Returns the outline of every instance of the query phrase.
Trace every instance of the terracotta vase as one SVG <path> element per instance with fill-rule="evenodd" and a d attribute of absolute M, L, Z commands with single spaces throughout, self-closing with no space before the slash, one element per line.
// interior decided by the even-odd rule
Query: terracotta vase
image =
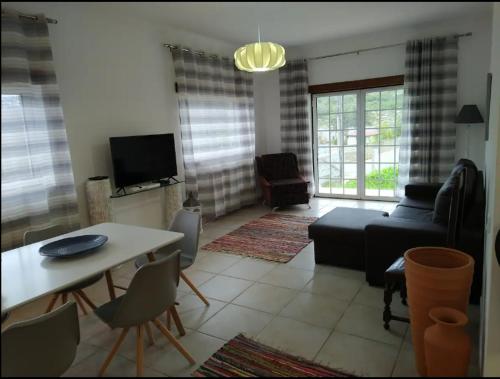
<path fill-rule="evenodd" d="M 424 349 L 424 330 L 433 324 L 428 314 L 431 308 L 438 307 L 450 307 L 466 313 L 472 280 L 474 265 L 474 261 L 472 257 L 458 250 L 440 247 L 419 247 L 405 251 L 405 272 L 412 338 L 416 361 L 417 371 L 422 376 L 426 376 L 426 367 Z"/>
<path fill-rule="evenodd" d="M 424 331 L 424 345 L 426 364 L 426 372 L 427 376 L 438 377 L 462 377 L 467 375 L 471 351 L 471 339 L 464 329 L 468 321 L 467 317 L 464 313 L 452 308 L 444 307 L 438 307 L 430 309 L 429 316 L 435 323 Z"/>

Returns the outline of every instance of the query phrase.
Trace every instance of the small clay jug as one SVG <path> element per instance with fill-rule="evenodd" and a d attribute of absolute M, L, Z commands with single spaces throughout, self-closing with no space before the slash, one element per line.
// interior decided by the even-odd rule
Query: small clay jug
<path fill-rule="evenodd" d="M 429 317 L 436 323 L 427 328 L 424 333 L 424 346 L 426 365 L 426 375 L 433 377 L 462 377 L 467 375 L 470 360 L 471 348 L 471 341 L 469 335 L 465 332 L 464 327 L 468 321 L 467 316 L 462 312 L 456 309 L 447 307 L 435 307 L 430 310 Z"/>

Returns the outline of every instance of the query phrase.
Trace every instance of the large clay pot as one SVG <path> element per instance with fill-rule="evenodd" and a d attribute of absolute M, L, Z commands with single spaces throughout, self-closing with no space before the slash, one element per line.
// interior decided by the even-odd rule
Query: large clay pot
<path fill-rule="evenodd" d="M 426 369 L 424 349 L 424 332 L 426 328 L 433 324 L 428 314 L 431 308 L 438 307 L 450 307 L 466 313 L 472 280 L 474 265 L 474 261 L 472 257 L 458 250 L 439 247 L 419 247 L 405 251 L 405 272 L 412 338 L 413 345 L 415 353 L 417 370 L 421 376 L 426 376 Z"/>
<path fill-rule="evenodd" d="M 471 351 L 471 339 L 464 329 L 468 319 L 465 314 L 453 308 L 439 307 L 430 309 L 429 316 L 435 323 L 424 331 L 424 346 L 427 372 L 427 376 L 438 377 L 462 377 L 467 375 Z"/>

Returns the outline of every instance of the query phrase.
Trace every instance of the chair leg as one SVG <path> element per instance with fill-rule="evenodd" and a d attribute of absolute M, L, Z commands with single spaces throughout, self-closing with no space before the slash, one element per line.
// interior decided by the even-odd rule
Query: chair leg
<path fill-rule="evenodd" d="M 115 299 L 116 297 L 114 289 L 112 277 L 111 272 L 110 270 L 106 270 L 105 273 L 109 295 L 111 300 Z"/>
<path fill-rule="evenodd" d="M 147 322 L 144 324 L 150 345 L 154 345 L 155 343 L 151 330 L 151 329 L 148 322 Z"/>
<path fill-rule="evenodd" d="M 67 301 L 68 297 L 68 293 L 67 292 L 63 292 L 65 293 L 62 293 L 62 304 L 65 304 Z"/>
<path fill-rule="evenodd" d="M 45 311 L 46 314 L 52 310 L 60 295 L 58 294 L 54 294 L 51 299 Z"/>
<path fill-rule="evenodd" d="M 76 301 L 78 305 L 81 309 L 84 315 L 88 315 L 86 308 L 85 308 L 83 303 L 81 299 L 76 291 L 73 291 L 72 294 Z"/>
<path fill-rule="evenodd" d="M 393 286 L 391 284 L 387 284 L 385 285 L 384 296 L 384 301 L 385 305 L 383 313 L 384 329 L 388 330 L 389 328 L 389 323 L 392 318 L 391 310 L 390 309 L 390 305 L 392 301 Z"/>
<path fill-rule="evenodd" d="M 185 282 L 206 305 L 210 305 L 208 301 L 201 293 L 196 287 L 187 277 L 182 270 L 180 273 L 180 276 Z"/>
<path fill-rule="evenodd" d="M 186 333 L 184 329 L 180 318 L 176 310 L 175 305 L 173 305 L 169 310 L 176 325 L 178 331 L 181 336 L 184 336 Z"/>
<path fill-rule="evenodd" d="M 76 290 L 75 292 L 88 304 L 90 308 L 94 310 L 97 308 L 95 304 L 90 300 L 84 292 L 83 290 Z"/>
<path fill-rule="evenodd" d="M 142 377 L 143 373 L 143 356 L 144 354 L 143 347 L 142 326 L 143 325 L 139 325 L 136 329 L 137 329 L 136 346 L 136 369 L 137 375 L 138 377 Z"/>
<path fill-rule="evenodd" d="M 171 330 L 171 317 L 170 310 L 167 310 L 166 313 L 166 326 L 169 331 Z"/>
<path fill-rule="evenodd" d="M 98 375 L 100 376 L 104 375 L 104 373 L 106 369 L 109 365 L 111 361 L 121 345 L 129 330 L 128 326 L 127 328 L 124 328 L 118 339 L 113 347 L 111 351 L 108 355 L 100 369 Z"/>
<path fill-rule="evenodd" d="M 152 321 L 155 325 L 162 333 L 174 346 L 191 364 L 195 364 L 196 362 L 195 360 L 189 353 L 173 335 L 163 326 L 159 320 L 156 319 Z"/>

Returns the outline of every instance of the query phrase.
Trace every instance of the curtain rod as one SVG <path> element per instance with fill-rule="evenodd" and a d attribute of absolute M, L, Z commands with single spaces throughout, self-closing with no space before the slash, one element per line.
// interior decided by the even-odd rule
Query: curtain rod
<path fill-rule="evenodd" d="M 170 49 L 179 49 L 183 51 L 187 51 L 197 55 L 204 55 L 209 57 L 213 57 L 215 58 L 220 57 L 219 55 L 215 54 L 208 54 L 202 51 L 197 51 L 186 48 L 182 48 L 176 45 L 171 44 L 167 43 L 162 44 L 164 45 L 162 46 L 167 47 Z"/>
<path fill-rule="evenodd" d="M 17 13 L 19 17 L 30 19 L 34 21 L 36 21 L 40 18 L 38 16 L 32 15 L 24 14 L 17 12 L 15 13 Z M 47 23 L 52 24 L 56 24 L 59 22 L 55 19 L 49 18 L 46 18 Z M 3 10 L 2 8 L 2 14 L 8 13 Z"/>
<path fill-rule="evenodd" d="M 401 43 L 392 44 L 388 45 L 384 45 L 375 47 L 356 50 L 345 52 L 327 55 L 307 58 L 304 59 L 308 60 L 315 60 L 333 57 L 345 55 L 355 54 L 359 54 L 360 52 L 364 52 L 374 50 L 387 48 L 406 45 L 406 41 Z M 454 36 L 458 38 L 462 37 L 471 36 L 473 32 L 466 32 L 468 33 L 461 34 L 457 34 Z"/>

